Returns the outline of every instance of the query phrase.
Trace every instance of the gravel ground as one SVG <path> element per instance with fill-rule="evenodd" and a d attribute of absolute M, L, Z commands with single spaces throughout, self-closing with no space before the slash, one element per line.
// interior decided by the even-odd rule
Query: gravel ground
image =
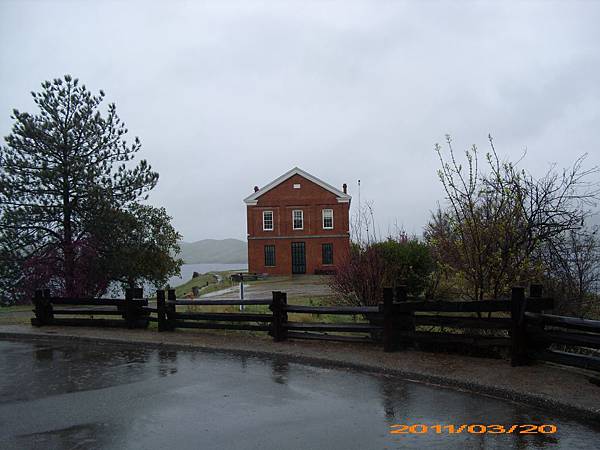
<path fill-rule="evenodd" d="M 600 387 L 590 382 L 592 375 L 587 372 L 542 363 L 521 367 L 511 367 L 508 361 L 451 354 L 404 351 L 384 353 L 380 347 L 367 344 L 357 344 L 299 341 L 274 342 L 266 337 L 253 336 L 249 339 L 247 334 L 221 334 L 196 331 L 189 332 L 183 331 L 159 333 L 155 331 L 142 330 L 52 327 L 34 328 L 28 326 L 6 325 L 0 327 L 0 337 L 11 339 L 68 339 L 136 343 L 152 346 L 169 347 L 169 346 L 241 352 L 253 354 L 285 354 L 301 361 L 339 367 L 358 368 L 371 371 L 394 373 L 412 380 L 454 387 L 500 398 L 526 403 L 583 419 L 600 420 Z"/>

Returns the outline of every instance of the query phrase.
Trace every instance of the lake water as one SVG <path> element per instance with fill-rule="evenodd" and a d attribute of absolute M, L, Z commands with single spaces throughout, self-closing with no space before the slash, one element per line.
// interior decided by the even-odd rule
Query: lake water
<path fill-rule="evenodd" d="M 498 449 L 593 449 L 600 441 L 600 428 L 524 405 L 473 394 L 413 382 L 397 377 L 318 365 L 307 365 L 281 355 L 270 357 L 256 357 L 243 354 L 195 350 L 179 350 L 99 343 L 53 340 L 30 342 L 0 340 L 0 449 L 66 449 L 83 448 L 106 449 L 300 449 Z M 507 429 L 513 424 L 553 425 L 557 432 L 529 434 L 503 434 L 481 433 L 481 425 L 470 432 L 438 432 L 433 427 L 464 424 L 501 424 Z M 389 434 L 399 424 L 417 425 L 410 434 Z"/>

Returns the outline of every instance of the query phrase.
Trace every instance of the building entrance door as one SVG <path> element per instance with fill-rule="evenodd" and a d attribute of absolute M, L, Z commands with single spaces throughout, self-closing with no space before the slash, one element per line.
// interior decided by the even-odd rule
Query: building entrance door
<path fill-rule="evenodd" d="M 306 265 L 305 242 L 292 242 L 291 246 L 292 264 L 292 274 L 302 274 L 306 273 Z"/>

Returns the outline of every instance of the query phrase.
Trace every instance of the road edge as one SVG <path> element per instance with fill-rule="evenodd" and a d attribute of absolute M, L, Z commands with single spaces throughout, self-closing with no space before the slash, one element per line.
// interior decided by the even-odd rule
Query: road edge
<path fill-rule="evenodd" d="M 136 345 L 142 345 L 147 348 L 165 349 L 190 350 L 231 354 L 243 354 L 247 356 L 274 358 L 285 358 L 298 363 L 338 369 L 352 369 L 364 372 L 398 376 L 409 381 L 469 392 L 502 400 L 524 404 L 542 409 L 549 412 L 571 417 L 584 422 L 600 422 L 600 409 L 596 410 L 559 401 L 546 396 L 520 392 L 506 388 L 480 383 L 458 380 L 454 378 L 428 373 L 422 373 L 386 367 L 374 364 L 337 360 L 321 357 L 303 355 L 292 352 L 282 353 L 265 350 L 249 350 L 245 348 L 217 347 L 200 343 L 151 342 L 146 340 L 116 337 L 102 337 L 80 336 L 58 333 L 29 333 L 6 331 L 0 331 L 0 339 L 13 340 L 42 341 L 50 339 L 71 342 L 87 342 L 123 345 L 127 346 Z"/>

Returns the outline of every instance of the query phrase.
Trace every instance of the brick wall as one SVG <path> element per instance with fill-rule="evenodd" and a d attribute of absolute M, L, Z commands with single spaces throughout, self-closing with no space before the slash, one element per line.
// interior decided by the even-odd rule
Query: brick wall
<path fill-rule="evenodd" d="M 334 266 L 349 253 L 349 203 L 338 203 L 336 195 L 299 175 L 294 175 L 258 198 L 257 205 L 247 206 L 248 254 L 249 272 L 287 274 L 291 273 L 291 242 L 305 242 L 306 254 L 306 273 L 314 273 L 315 269 L 332 267 L 322 265 L 322 243 L 333 243 Z M 276 246 L 276 267 L 264 267 L 264 246 L 270 244 Z M 322 229 L 322 209 L 333 209 L 333 230 Z M 296 209 L 302 210 L 304 215 L 304 226 L 302 230 L 293 230 L 292 213 Z M 273 211 L 273 231 L 263 231 L 263 214 L 264 210 Z M 294 184 L 300 184 L 300 189 L 294 189 Z"/>

